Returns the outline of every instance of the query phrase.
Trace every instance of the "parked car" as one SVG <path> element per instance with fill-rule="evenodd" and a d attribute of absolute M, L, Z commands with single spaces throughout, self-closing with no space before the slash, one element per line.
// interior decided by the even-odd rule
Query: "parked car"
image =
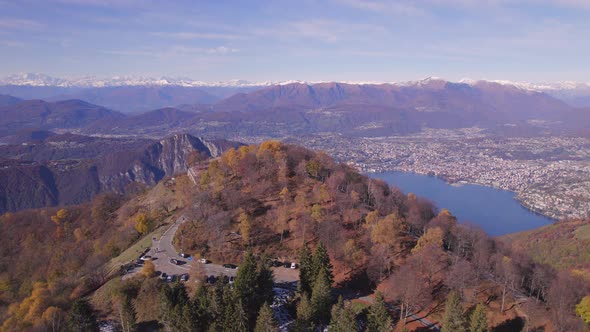
<path fill-rule="evenodd" d="M 138 265 L 143 265 L 144 263 L 144 261 L 140 259 L 139 259 L 134 262 Z"/>
<path fill-rule="evenodd" d="M 190 255 L 185 253 L 180 253 L 179 255 L 184 258 L 186 258 L 190 257 Z"/>
<path fill-rule="evenodd" d="M 166 282 L 170 283 L 176 280 L 176 276 L 174 275 L 168 275 L 166 278 Z"/>
<path fill-rule="evenodd" d="M 184 282 L 188 281 L 189 277 L 190 276 L 186 273 L 182 274 L 180 277 L 180 281 Z"/>
<path fill-rule="evenodd" d="M 237 265 L 231 264 L 223 264 L 224 269 L 225 268 L 232 269 L 236 269 L 238 268 Z"/>
<path fill-rule="evenodd" d="M 271 266 L 274 267 L 279 267 L 283 265 L 283 263 L 277 260 L 273 260 L 272 262 L 271 260 Z"/>
<path fill-rule="evenodd" d="M 204 264 L 208 264 L 209 262 L 207 259 L 203 258 L 202 258 L 198 260 L 198 262 Z"/>
<path fill-rule="evenodd" d="M 144 261 L 151 260 L 152 258 L 152 257 L 148 255 L 143 255 L 145 256 L 141 256 L 140 259 L 140 260 Z"/>
<path fill-rule="evenodd" d="M 214 284 L 217 280 L 217 278 L 215 276 L 211 275 L 212 276 L 207 276 L 206 281 L 209 284 Z"/>
<path fill-rule="evenodd" d="M 292 262 L 290 268 L 292 269 L 296 269 L 298 268 L 298 264 L 294 262 Z"/>
<path fill-rule="evenodd" d="M 167 278 L 167 274 L 163 272 L 159 277 L 161 278 L 159 279 L 166 280 Z"/>
<path fill-rule="evenodd" d="M 185 263 L 185 261 L 179 260 L 172 258 L 171 257 L 170 262 L 176 265 L 180 265 Z"/>
<path fill-rule="evenodd" d="M 228 282 L 229 284 L 233 284 L 235 279 L 235 278 L 234 276 L 230 276 Z"/>
<path fill-rule="evenodd" d="M 291 262 L 284 262 L 283 267 L 286 268 L 290 268 L 291 266 Z"/>

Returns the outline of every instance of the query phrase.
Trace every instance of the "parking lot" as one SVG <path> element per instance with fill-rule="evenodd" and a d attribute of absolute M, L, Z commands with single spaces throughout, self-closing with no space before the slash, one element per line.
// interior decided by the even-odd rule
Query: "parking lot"
<path fill-rule="evenodd" d="M 156 238 L 152 239 L 152 246 L 144 255 L 149 256 L 159 274 L 164 273 L 167 275 L 173 275 L 178 276 L 200 269 L 203 274 L 207 276 L 222 276 L 235 277 L 238 270 L 222 266 L 224 265 L 210 263 L 204 264 L 194 260 L 190 257 L 187 258 L 181 257 L 174 247 L 172 242 L 175 234 L 179 226 L 187 220 L 185 216 L 181 216 L 175 222 L 159 239 Z M 298 280 L 298 270 L 280 266 L 282 267 L 272 267 L 275 277 L 275 283 L 284 283 L 293 282 Z M 141 267 L 138 266 L 122 277 L 126 279 L 141 271 Z M 175 262 L 170 260 L 176 260 L 178 264 Z"/>

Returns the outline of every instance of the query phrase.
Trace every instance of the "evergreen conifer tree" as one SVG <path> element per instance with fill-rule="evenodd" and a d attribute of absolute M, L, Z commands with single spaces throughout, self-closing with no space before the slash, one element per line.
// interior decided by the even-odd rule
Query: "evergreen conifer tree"
<path fill-rule="evenodd" d="M 374 303 L 370 306 L 367 318 L 367 332 L 388 332 L 392 330 L 392 320 L 390 315 L 386 307 L 383 295 L 378 291 L 375 297 Z"/>
<path fill-rule="evenodd" d="M 448 295 L 445 310 L 441 332 L 467 332 L 465 327 L 466 323 L 464 315 L 462 306 L 461 299 L 458 293 L 453 291 Z"/>
<path fill-rule="evenodd" d="M 306 293 L 303 293 L 297 306 L 297 311 L 296 309 L 297 317 L 294 325 L 294 332 L 303 332 L 312 331 L 314 326 L 312 322 L 313 314 L 313 309 L 310 302 L 309 298 Z"/>
<path fill-rule="evenodd" d="M 300 294 L 306 293 L 310 294 L 312 289 L 313 263 L 311 253 L 309 248 L 307 244 L 303 244 L 305 245 L 300 249 L 299 254 L 299 290 Z"/>
<path fill-rule="evenodd" d="M 489 332 L 489 329 L 485 310 L 485 306 L 481 304 L 478 304 L 475 309 L 471 316 L 470 323 L 470 332 Z"/>
<path fill-rule="evenodd" d="M 254 332 L 274 332 L 278 331 L 277 325 L 272 308 L 267 304 L 269 303 L 264 303 L 260 310 L 255 327 Z"/>
<path fill-rule="evenodd" d="M 259 277 L 255 258 L 251 251 L 248 251 L 242 263 L 239 267 L 234 283 L 234 289 L 243 306 L 243 310 L 247 315 L 249 323 L 253 326 L 261 304 L 257 303 L 258 296 L 257 292 L 258 288 Z"/>
<path fill-rule="evenodd" d="M 358 329 L 356 324 L 355 315 L 350 306 L 346 305 L 341 297 L 339 297 L 338 302 L 332 307 L 331 312 L 331 317 L 330 324 L 328 330 L 332 332 L 344 332 L 357 331 Z"/>
<path fill-rule="evenodd" d="M 326 277 L 326 271 L 322 269 L 318 275 L 315 282 L 312 293 L 311 299 L 311 303 L 313 315 L 313 320 L 318 323 L 325 323 L 329 322 L 330 311 L 332 302 L 331 289 L 331 284 L 329 284 L 329 278 Z"/>
<path fill-rule="evenodd" d="M 312 282 L 311 285 L 313 287 L 315 286 L 317 279 L 322 271 L 324 272 L 324 277 L 331 288 L 333 281 L 332 264 L 330 263 L 330 259 L 326 249 L 322 242 L 319 242 L 318 246 L 312 258 L 312 269 L 310 281 Z"/>
<path fill-rule="evenodd" d="M 71 308 L 68 313 L 67 321 L 69 329 L 76 332 L 97 331 L 99 330 L 97 321 L 93 309 L 90 304 L 86 300 L 82 299 L 77 299 L 73 304 Z"/>

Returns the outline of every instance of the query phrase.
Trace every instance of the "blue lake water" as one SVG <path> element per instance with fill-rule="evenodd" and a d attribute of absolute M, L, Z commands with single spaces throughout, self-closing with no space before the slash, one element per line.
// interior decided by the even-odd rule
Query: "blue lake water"
<path fill-rule="evenodd" d="M 497 236 L 536 228 L 552 223 L 552 219 L 536 214 L 521 206 L 515 198 L 515 193 L 484 186 L 467 184 L 457 185 L 451 185 L 436 177 L 411 173 L 395 172 L 374 173 L 368 175 L 374 178 L 379 178 L 398 187 L 406 194 L 410 192 L 429 199 L 439 208 L 446 208 L 462 222 L 469 222 L 479 225 L 491 236 Z"/>

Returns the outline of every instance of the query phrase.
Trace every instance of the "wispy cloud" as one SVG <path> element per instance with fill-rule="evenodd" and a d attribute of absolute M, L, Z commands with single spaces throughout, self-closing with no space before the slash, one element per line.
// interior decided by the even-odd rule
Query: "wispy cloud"
<path fill-rule="evenodd" d="M 8 40 L 0 40 L 0 45 L 5 47 L 14 48 L 19 48 L 23 47 L 27 45 L 26 43 L 20 41 Z"/>
<path fill-rule="evenodd" d="M 166 38 L 170 38 L 186 40 L 199 39 L 217 39 L 230 40 L 241 39 L 245 37 L 237 34 L 232 33 L 204 32 L 190 32 L 182 31 L 180 32 L 151 32 L 150 34 L 154 36 Z"/>
<path fill-rule="evenodd" d="M 102 50 L 101 53 L 105 54 L 130 57 L 138 57 L 136 56 L 146 57 L 169 58 L 183 56 L 216 55 L 220 56 L 233 54 L 238 52 L 237 49 L 224 46 L 220 46 L 211 48 L 193 47 L 182 45 L 174 45 L 169 47 L 144 49 L 131 49 L 109 50 Z"/>
<path fill-rule="evenodd" d="M 379 25 L 342 21 L 326 19 L 310 19 L 282 23 L 278 25 L 252 29 L 250 33 L 259 37 L 261 36 L 278 39 L 285 41 L 300 40 L 315 40 L 331 44 L 347 40 L 358 38 L 365 38 L 369 35 L 373 37 L 384 33 L 388 30 Z"/>
<path fill-rule="evenodd" d="M 0 18 L 0 28 L 15 30 L 36 30 L 44 27 L 44 24 L 37 21 L 26 19 L 2 18 Z"/>
<path fill-rule="evenodd" d="M 349 6 L 358 9 L 365 10 L 387 14 L 395 13 L 396 14 L 411 16 L 418 16 L 423 15 L 427 12 L 417 6 L 415 1 L 377 1 L 367 0 L 369 1 L 361 0 L 335 0 L 343 5 Z"/>

